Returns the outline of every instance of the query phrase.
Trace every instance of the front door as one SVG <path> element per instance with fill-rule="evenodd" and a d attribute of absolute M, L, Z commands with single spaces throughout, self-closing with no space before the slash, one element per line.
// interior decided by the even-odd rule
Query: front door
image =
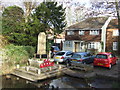
<path fill-rule="evenodd" d="M 79 50 L 80 42 L 75 42 L 75 52 L 79 52 Z"/>

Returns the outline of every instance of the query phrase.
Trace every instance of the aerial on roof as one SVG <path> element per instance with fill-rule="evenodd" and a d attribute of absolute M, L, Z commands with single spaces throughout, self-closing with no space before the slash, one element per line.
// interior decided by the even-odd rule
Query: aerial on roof
<path fill-rule="evenodd" d="M 89 18 L 76 24 L 72 25 L 66 29 L 75 29 L 73 30 L 78 29 L 83 29 L 87 30 L 92 29 L 98 29 L 98 30 L 102 28 L 102 27 L 105 23 L 108 18 L 109 17 L 91 17 L 93 18 Z"/>

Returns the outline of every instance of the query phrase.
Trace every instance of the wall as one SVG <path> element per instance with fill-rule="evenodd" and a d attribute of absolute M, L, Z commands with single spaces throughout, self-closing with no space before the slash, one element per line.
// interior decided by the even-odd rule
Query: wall
<path fill-rule="evenodd" d="M 91 41 L 100 42 L 101 40 L 101 30 L 98 31 L 100 31 L 99 34 L 100 35 L 92 35 L 88 34 L 90 33 L 90 30 L 85 30 L 85 31 L 84 35 L 79 35 L 79 31 L 77 30 L 75 30 L 74 33 L 74 35 L 67 35 L 65 32 L 65 40 L 74 40 L 87 41 Z"/>
<path fill-rule="evenodd" d="M 113 51 L 113 47 L 113 42 L 118 42 L 118 36 L 113 36 L 113 30 L 118 30 L 116 29 L 107 29 L 107 33 L 106 42 L 106 51 Z M 116 51 L 114 51 L 114 52 L 118 52 Z"/>
<path fill-rule="evenodd" d="M 66 46 L 66 41 L 64 41 L 63 44 L 63 51 L 74 51 L 74 42 L 73 41 L 69 41 L 71 42 L 71 46 L 70 47 Z"/>

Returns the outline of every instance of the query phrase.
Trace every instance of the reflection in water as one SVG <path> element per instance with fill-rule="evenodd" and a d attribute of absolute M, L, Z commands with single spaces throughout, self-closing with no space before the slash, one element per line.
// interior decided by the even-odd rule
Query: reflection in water
<path fill-rule="evenodd" d="M 5 88 L 44 88 L 42 89 L 48 88 L 46 89 L 50 88 L 52 89 L 56 88 L 54 89 L 61 88 L 71 88 L 76 90 L 78 88 L 92 88 L 90 87 L 99 88 L 111 88 L 113 81 L 108 81 L 101 79 L 95 79 L 91 80 L 85 79 L 80 79 L 67 76 L 65 76 L 54 78 L 49 79 L 36 82 L 32 82 L 18 77 L 11 75 L 10 74 L 11 78 L 10 79 L 6 79 L 6 78 L 4 75 L 2 78 L 2 87 Z"/>

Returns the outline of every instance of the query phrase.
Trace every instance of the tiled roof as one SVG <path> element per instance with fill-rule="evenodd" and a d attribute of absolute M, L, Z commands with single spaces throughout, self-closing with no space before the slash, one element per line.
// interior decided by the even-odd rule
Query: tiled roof
<path fill-rule="evenodd" d="M 66 29 L 75 29 L 73 30 L 80 29 L 88 30 L 91 29 L 101 29 L 102 27 L 105 23 L 108 18 L 109 17 L 91 17 L 93 18 L 89 18 L 76 24 L 72 25 Z"/>

